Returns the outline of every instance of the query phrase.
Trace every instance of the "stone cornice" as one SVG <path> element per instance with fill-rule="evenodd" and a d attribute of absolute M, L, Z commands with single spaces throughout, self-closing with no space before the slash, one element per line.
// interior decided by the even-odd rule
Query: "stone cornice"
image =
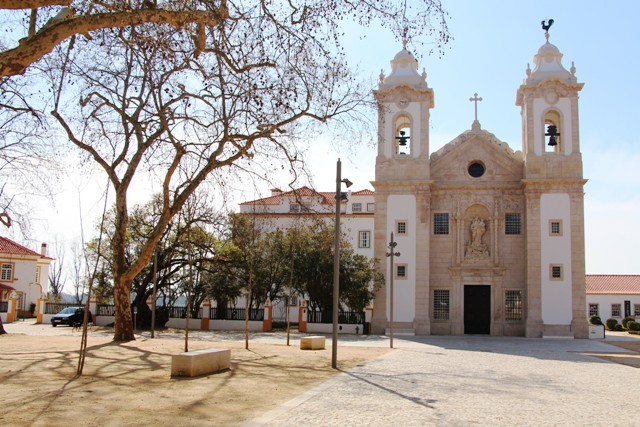
<path fill-rule="evenodd" d="M 553 192 L 578 192 L 583 193 L 583 187 L 588 180 L 586 179 L 523 179 L 524 189 L 525 194 L 540 194 L 553 190 Z"/>
<path fill-rule="evenodd" d="M 507 269 L 505 266 L 497 266 L 489 264 L 485 261 L 464 261 L 462 264 L 450 267 L 449 266 L 449 271 L 452 277 L 460 277 L 464 276 L 467 277 L 471 276 L 484 277 L 488 275 L 492 277 L 499 277 L 503 276 Z"/>
<path fill-rule="evenodd" d="M 369 181 L 376 191 L 376 193 L 385 191 L 387 189 L 406 189 L 407 191 L 411 191 L 415 190 L 420 191 L 430 190 L 434 182 L 433 180 L 399 180 L 395 181 Z"/>
<path fill-rule="evenodd" d="M 373 91 L 375 99 L 380 103 L 398 103 L 402 97 L 406 98 L 412 102 L 429 102 L 429 108 L 434 108 L 434 94 L 433 89 L 427 87 L 423 88 L 417 88 L 407 85 L 400 85 L 387 89 L 381 89 Z"/>
<path fill-rule="evenodd" d="M 516 104 L 518 106 L 522 106 L 525 97 L 531 96 L 538 97 L 544 97 L 549 90 L 554 91 L 561 97 L 570 97 L 574 95 L 583 88 L 584 83 L 570 83 L 557 79 L 548 79 L 533 85 L 529 84 L 522 84 L 517 91 Z"/>

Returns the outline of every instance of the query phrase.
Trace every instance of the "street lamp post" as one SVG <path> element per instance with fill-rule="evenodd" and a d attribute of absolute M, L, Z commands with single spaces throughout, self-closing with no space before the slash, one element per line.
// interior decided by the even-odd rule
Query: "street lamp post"
<path fill-rule="evenodd" d="M 154 252 L 154 259 L 153 264 L 154 262 L 153 273 L 153 283 L 152 304 L 151 327 L 151 338 L 154 338 L 155 334 L 155 325 L 156 311 L 157 289 L 157 274 L 158 252 L 157 248 Z"/>
<path fill-rule="evenodd" d="M 332 368 L 337 369 L 337 350 L 339 295 L 339 273 L 340 251 L 340 220 L 342 195 L 341 190 L 341 184 L 345 182 L 347 189 L 353 184 L 347 179 L 341 179 L 341 161 L 339 158 L 337 162 L 336 183 L 336 192 L 335 199 L 336 203 L 335 212 L 334 243 L 334 281 L 333 286 L 332 341 Z"/>
<path fill-rule="evenodd" d="M 389 246 L 388 244 L 389 252 L 385 255 L 390 258 L 390 313 L 390 348 L 393 348 L 394 328 L 394 319 L 393 315 L 394 303 L 394 259 L 396 256 L 400 256 L 400 252 L 395 252 L 395 248 L 398 244 L 394 240 L 393 232 L 391 232 Z"/>

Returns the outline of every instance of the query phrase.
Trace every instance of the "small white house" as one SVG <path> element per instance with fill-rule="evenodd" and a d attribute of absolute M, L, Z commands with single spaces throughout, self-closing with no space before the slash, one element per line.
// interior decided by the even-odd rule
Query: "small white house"
<path fill-rule="evenodd" d="M 615 318 L 619 322 L 627 316 L 635 316 L 637 320 L 640 316 L 640 275 L 586 275 L 586 292 L 587 312 L 589 317 L 594 316 L 599 316 L 603 322 L 610 318 Z"/>
<path fill-rule="evenodd" d="M 27 248 L 5 237 L 0 237 L 0 302 L 16 301 L 15 309 L 19 311 L 28 311 L 32 303 L 37 305 L 38 301 L 46 291 L 50 265 L 53 259 L 46 256 L 46 244 L 42 243 L 40 253 Z M 3 321 L 12 320 L 3 317 Z"/>

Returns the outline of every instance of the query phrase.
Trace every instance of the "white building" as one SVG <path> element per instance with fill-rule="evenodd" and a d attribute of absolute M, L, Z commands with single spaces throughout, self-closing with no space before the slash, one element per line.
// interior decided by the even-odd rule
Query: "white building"
<path fill-rule="evenodd" d="M 586 275 L 586 298 L 589 316 L 599 316 L 603 322 L 610 318 L 615 318 L 620 324 L 624 317 L 633 316 L 640 320 L 640 275 Z"/>
<path fill-rule="evenodd" d="M 5 237 L 0 237 L 0 302 L 7 304 L 14 301 L 16 311 L 30 311 L 31 303 L 37 306 L 38 301 L 47 290 L 50 263 L 54 260 L 46 255 L 46 244 L 42 243 L 40 253 L 27 248 Z M 3 320 L 12 322 L 13 318 L 6 319 L 3 312 Z M 9 306 L 6 311 L 12 312 Z"/>

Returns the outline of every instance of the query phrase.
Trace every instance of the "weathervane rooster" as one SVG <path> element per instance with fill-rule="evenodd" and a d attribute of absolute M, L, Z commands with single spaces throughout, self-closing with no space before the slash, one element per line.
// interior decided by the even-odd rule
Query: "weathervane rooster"
<path fill-rule="evenodd" d="M 548 31 L 553 24 L 554 22 L 554 20 L 549 18 L 548 23 L 547 25 L 544 20 L 541 22 L 542 28 L 545 32 L 546 33 L 548 34 Z"/>

